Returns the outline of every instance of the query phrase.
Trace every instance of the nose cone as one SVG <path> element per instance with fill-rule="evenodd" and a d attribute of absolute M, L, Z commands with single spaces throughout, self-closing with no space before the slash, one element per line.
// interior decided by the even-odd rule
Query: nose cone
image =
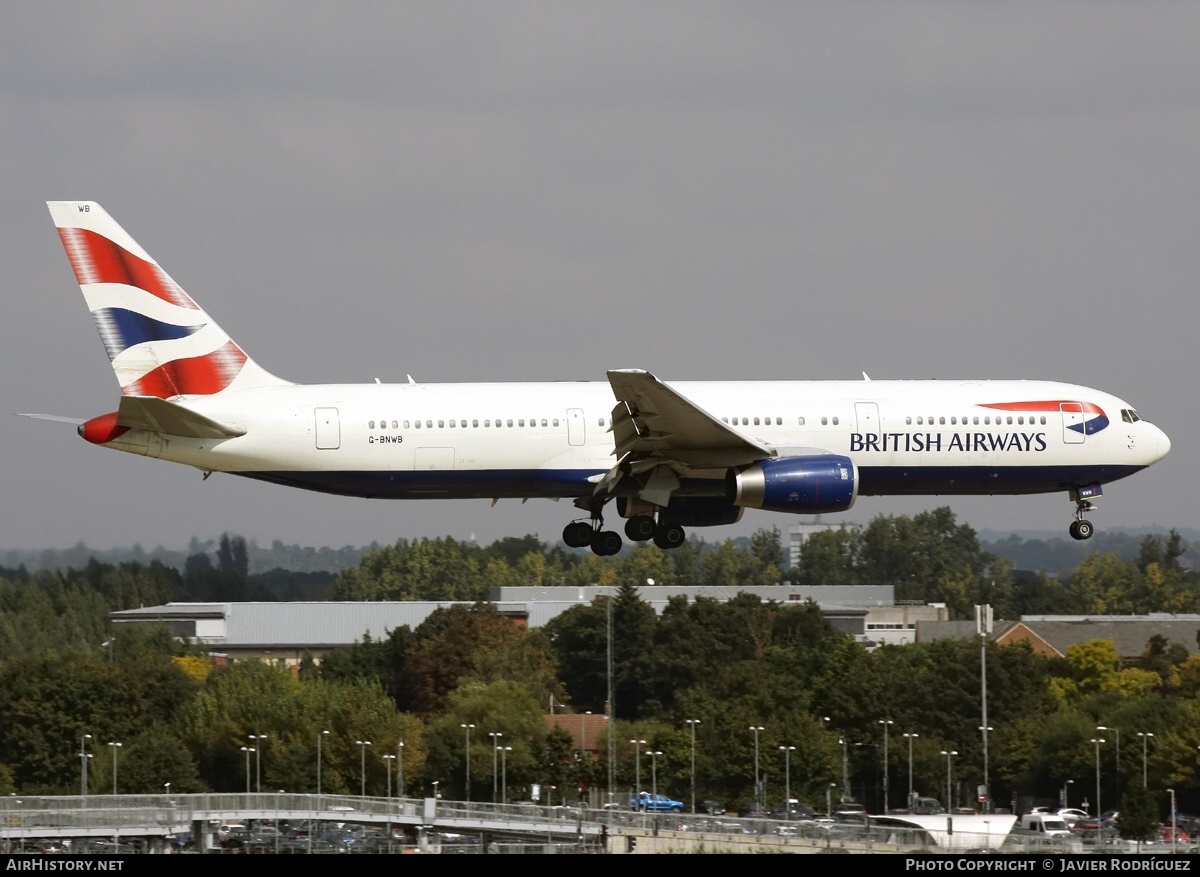
<path fill-rule="evenodd" d="M 1171 441 L 1164 431 L 1155 427 L 1157 438 L 1157 459 L 1160 460 L 1168 454 L 1171 448 Z"/>

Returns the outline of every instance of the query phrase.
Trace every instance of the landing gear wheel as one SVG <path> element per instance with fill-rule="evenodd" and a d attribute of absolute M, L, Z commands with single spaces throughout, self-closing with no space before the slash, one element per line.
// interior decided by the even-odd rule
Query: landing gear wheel
<path fill-rule="evenodd" d="M 594 530 L 590 522 L 580 521 L 574 521 L 565 526 L 562 537 L 564 544 L 572 548 L 580 548 L 590 546 Z"/>
<path fill-rule="evenodd" d="M 685 529 L 681 526 L 676 524 L 660 524 L 657 528 L 654 537 L 654 542 L 657 547 L 666 550 L 675 548 L 682 544 L 686 537 Z"/>
<path fill-rule="evenodd" d="M 619 535 L 614 531 L 603 531 L 597 530 L 592 534 L 590 543 L 593 553 L 599 556 L 611 556 L 617 554 L 622 546 L 622 541 Z"/>
<path fill-rule="evenodd" d="M 648 515 L 635 515 L 627 520 L 624 528 L 626 537 L 635 542 L 643 542 L 654 538 L 656 528 L 653 518 Z"/>
<path fill-rule="evenodd" d="M 1070 526 L 1069 531 L 1070 535 L 1075 539 L 1080 541 L 1089 539 L 1092 535 L 1094 531 L 1093 525 L 1088 521 L 1084 519 L 1074 521 Z"/>

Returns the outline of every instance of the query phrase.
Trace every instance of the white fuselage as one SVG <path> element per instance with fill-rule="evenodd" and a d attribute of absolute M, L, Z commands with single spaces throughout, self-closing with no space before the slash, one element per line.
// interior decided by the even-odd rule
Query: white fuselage
<path fill-rule="evenodd" d="M 608 382 L 292 385 L 180 398 L 177 402 L 216 421 L 246 430 L 243 436 L 218 439 L 180 438 L 134 428 L 106 446 L 191 465 L 332 493 L 385 498 L 456 497 L 575 497 L 590 494 L 597 479 L 614 465 L 612 425 L 613 391 Z M 1036 381 L 785 381 L 777 382 L 667 382 L 672 389 L 746 437 L 769 447 L 820 449 L 852 459 L 860 471 L 862 494 L 987 494 L 1051 492 L 1123 478 L 1161 459 L 1171 447 L 1166 435 L 1113 395 L 1076 385 Z"/>

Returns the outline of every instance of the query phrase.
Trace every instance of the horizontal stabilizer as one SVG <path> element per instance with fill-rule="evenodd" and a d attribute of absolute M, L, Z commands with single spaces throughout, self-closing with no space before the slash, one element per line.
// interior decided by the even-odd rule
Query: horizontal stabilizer
<path fill-rule="evenodd" d="M 85 422 L 84 418 L 71 417 L 38 413 L 17 413 L 20 416 L 56 422 L 67 423 L 74 425 L 79 425 Z"/>
<path fill-rule="evenodd" d="M 230 438 L 244 435 L 246 430 L 222 424 L 180 405 L 156 397 L 144 396 L 123 396 L 120 402 L 117 421 L 118 425 L 133 429 L 141 429 L 168 435 L 198 438 Z"/>

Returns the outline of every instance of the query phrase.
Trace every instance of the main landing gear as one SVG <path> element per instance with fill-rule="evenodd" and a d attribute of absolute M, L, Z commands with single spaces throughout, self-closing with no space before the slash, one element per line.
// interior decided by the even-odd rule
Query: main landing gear
<path fill-rule="evenodd" d="M 1075 519 L 1069 527 L 1069 534 L 1076 540 L 1087 540 L 1093 535 L 1094 529 L 1092 523 L 1085 518 L 1086 514 L 1094 510 L 1095 506 L 1091 503 L 1091 499 L 1102 495 L 1102 488 L 1100 484 L 1094 484 L 1084 487 L 1071 489 L 1070 497 L 1075 503 L 1076 509 L 1074 515 Z"/>
<path fill-rule="evenodd" d="M 603 519 L 598 517 L 587 521 L 573 521 L 564 528 L 562 539 L 567 546 L 575 548 L 588 547 L 599 556 L 611 556 L 619 552 L 623 544 L 620 535 L 614 531 L 603 529 Z M 653 541 L 656 546 L 662 549 L 676 548 L 685 541 L 686 535 L 684 528 L 677 524 L 657 522 L 649 515 L 635 515 L 627 520 L 624 528 L 626 537 L 635 542 Z"/>

